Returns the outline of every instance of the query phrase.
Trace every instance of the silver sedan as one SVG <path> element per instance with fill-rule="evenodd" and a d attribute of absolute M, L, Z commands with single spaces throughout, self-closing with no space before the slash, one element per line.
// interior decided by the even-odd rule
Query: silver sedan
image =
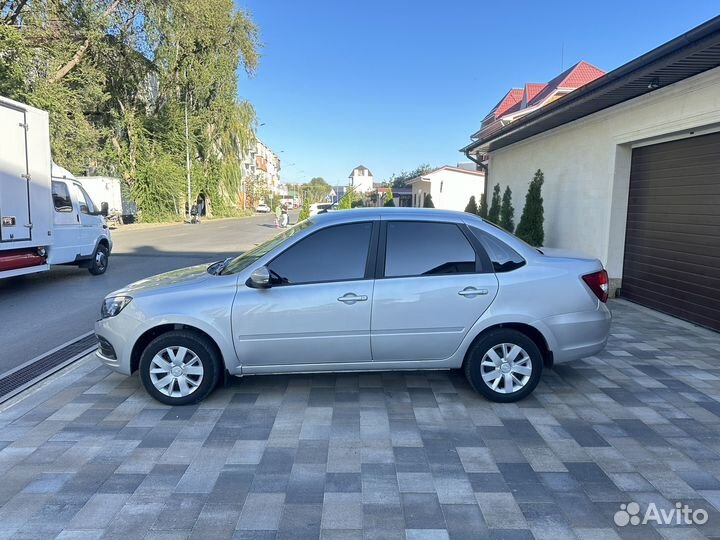
<path fill-rule="evenodd" d="M 538 384 L 543 368 L 595 354 L 604 348 L 612 319 L 606 303 L 608 290 L 608 276 L 598 259 L 547 249 L 537 250 L 514 236 L 470 214 L 429 209 L 383 208 L 340 211 L 313 216 L 236 258 L 170 272 L 134 283 L 106 297 L 96 329 L 100 344 L 97 355 L 104 364 L 127 376 L 137 371 L 146 390 L 159 401 L 176 406 L 196 402 L 206 397 L 226 374 L 238 376 L 279 373 L 363 371 L 372 370 L 463 369 L 472 388 L 495 402 L 512 402 L 529 395 Z"/>

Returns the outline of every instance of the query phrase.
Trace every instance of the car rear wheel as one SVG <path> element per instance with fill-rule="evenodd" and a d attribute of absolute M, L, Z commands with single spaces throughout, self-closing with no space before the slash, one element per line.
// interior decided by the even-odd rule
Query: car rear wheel
<path fill-rule="evenodd" d="M 158 401 L 170 405 L 184 405 L 198 402 L 205 398 L 217 386 L 220 370 L 221 360 L 213 343 L 206 337 L 192 332 L 179 330 L 166 333 L 154 339 L 146 348 L 142 354 L 139 367 L 141 380 L 147 392 Z"/>
<path fill-rule="evenodd" d="M 533 391 L 539 382 L 543 366 L 543 357 L 538 347 L 533 340 L 518 330 L 502 328 L 491 331 L 474 344 L 465 363 L 465 374 L 472 387 L 479 393 L 491 401 L 504 403 L 513 402 L 523 399 Z"/>

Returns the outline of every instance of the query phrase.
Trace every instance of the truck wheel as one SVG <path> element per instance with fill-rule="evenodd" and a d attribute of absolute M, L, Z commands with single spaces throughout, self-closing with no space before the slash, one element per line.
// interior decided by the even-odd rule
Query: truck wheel
<path fill-rule="evenodd" d="M 92 263 L 88 268 L 89 272 L 93 275 L 100 275 L 104 274 L 107 269 L 108 265 L 109 257 L 109 251 L 107 247 L 103 244 L 99 244 L 93 256 Z"/>

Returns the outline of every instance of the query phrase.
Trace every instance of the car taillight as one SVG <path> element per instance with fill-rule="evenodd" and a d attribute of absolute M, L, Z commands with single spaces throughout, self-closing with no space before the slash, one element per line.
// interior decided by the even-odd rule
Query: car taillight
<path fill-rule="evenodd" d="M 581 276 L 582 278 L 599 300 L 604 303 L 608 301 L 609 282 L 608 275 L 605 269 L 601 271 Z"/>

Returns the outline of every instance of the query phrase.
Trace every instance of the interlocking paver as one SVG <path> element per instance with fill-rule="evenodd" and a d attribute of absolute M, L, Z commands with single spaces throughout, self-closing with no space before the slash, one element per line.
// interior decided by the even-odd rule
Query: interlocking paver
<path fill-rule="evenodd" d="M 320 538 L 328 540 L 381 539 L 557 539 L 690 539 L 720 536 L 720 335 L 673 321 L 623 302 L 611 302 L 615 317 L 608 348 L 597 356 L 547 370 L 534 394 L 519 404 L 492 404 L 475 395 L 458 372 L 411 372 L 252 377 L 226 385 L 201 404 L 175 409 L 149 399 L 136 378 L 118 376 L 90 360 L 55 378 L 31 396 L 0 409 L 0 538 L 230 538 L 243 539 Z M 672 527 L 648 525 L 616 527 L 614 513 L 630 501 L 671 509 L 677 501 L 709 512 L 706 525 Z"/>

